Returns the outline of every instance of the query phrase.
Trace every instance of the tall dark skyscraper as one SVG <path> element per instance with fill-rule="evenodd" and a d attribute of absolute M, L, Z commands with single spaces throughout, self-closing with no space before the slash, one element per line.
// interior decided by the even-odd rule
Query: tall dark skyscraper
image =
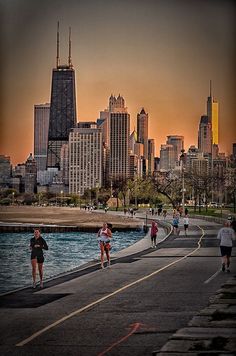
<path fill-rule="evenodd" d="M 60 65 L 59 52 L 59 25 L 58 23 L 57 34 L 57 47 L 56 68 L 53 69 L 52 77 L 51 96 L 51 100 L 49 124 L 48 140 L 47 161 L 47 168 L 60 168 L 60 154 L 62 145 L 68 143 L 70 129 L 76 127 L 76 105 L 75 82 L 75 71 L 73 68 L 71 56 L 71 31 L 69 28 L 69 51 L 68 64 Z"/>

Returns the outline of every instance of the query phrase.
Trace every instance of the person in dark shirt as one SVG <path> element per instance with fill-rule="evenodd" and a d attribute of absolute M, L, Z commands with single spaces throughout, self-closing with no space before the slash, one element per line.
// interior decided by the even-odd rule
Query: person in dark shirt
<path fill-rule="evenodd" d="M 43 250 L 48 250 L 48 246 L 46 242 L 41 236 L 40 231 L 39 229 L 35 229 L 34 232 L 34 237 L 30 239 L 31 258 L 32 272 L 33 284 L 33 288 L 36 288 L 36 268 L 38 263 L 38 267 L 40 279 L 40 287 L 43 288 L 43 265 L 44 259 Z"/>

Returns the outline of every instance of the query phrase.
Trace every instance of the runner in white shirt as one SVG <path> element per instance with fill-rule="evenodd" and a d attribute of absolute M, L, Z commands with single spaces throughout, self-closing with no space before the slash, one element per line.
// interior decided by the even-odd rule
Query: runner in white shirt
<path fill-rule="evenodd" d="M 232 249 L 233 244 L 233 240 L 235 240 L 235 235 L 234 231 L 230 226 L 230 221 L 226 221 L 228 222 L 225 222 L 225 226 L 219 230 L 217 237 L 220 241 L 220 248 L 222 259 L 222 269 L 223 273 L 225 271 L 225 267 L 227 267 L 227 272 L 230 272 L 229 265 L 230 267 L 230 260 Z"/>
<path fill-rule="evenodd" d="M 185 215 L 184 219 L 183 220 L 185 235 L 186 236 L 187 236 L 187 232 L 189 225 L 189 220 L 188 215 Z"/>

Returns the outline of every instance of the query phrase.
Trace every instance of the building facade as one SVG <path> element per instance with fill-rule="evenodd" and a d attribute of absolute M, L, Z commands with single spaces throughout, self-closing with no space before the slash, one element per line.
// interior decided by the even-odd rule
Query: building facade
<path fill-rule="evenodd" d="M 184 148 L 184 136 L 174 135 L 170 135 L 166 137 L 168 138 L 167 139 L 166 144 L 168 145 L 172 145 L 174 147 L 175 153 L 175 161 L 178 161 L 181 154 L 181 152 Z"/>
<path fill-rule="evenodd" d="M 46 170 L 47 160 L 48 135 L 49 122 L 50 108 L 50 104 L 47 103 L 45 104 L 34 105 L 34 157 L 36 161 L 37 165 L 37 170 L 40 171 Z"/>
<path fill-rule="evenodd" d="M 71 130 L 69 137 L 69 193 L 75 193 L 73 194 L 83 195 L 86 189 L 89 189 L 99 187 L 102 185 L 102 170 L 103 164 L 102 159 L 103 155 L 102 134 L 101 129 L 83 128 L 76 128 Z"/>
<path fill-rule="evenodd" d="M 129 178 L 129 146 L 130 124 L 130 115 L 126 112 L 110 112 L 110 136 L 109 159 L 109 178 L 112 180 L 121 180 Z"/>
<path fill-rule="evenodd" d="M 169 144 L 163 144 L 161 145 L 160 154 L 160 171 L 168 171 L 174 169 L 176 165 L 176 150 L 174 146 Z"/>
<path fill-rule="evenodd" d="M 205 116 L 201 116 L 198 133 L 198 149 L 205 154 L 209 154 L 212 153 L 212 129 L 211 122 L 208 117 L 209 116 L 203 115 Z"/>

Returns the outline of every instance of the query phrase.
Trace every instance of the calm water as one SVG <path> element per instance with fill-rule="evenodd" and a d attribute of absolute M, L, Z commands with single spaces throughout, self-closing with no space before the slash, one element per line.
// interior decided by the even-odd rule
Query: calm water
<path fill-rule="evenodd" d="M 69 233 L 48 233 L 42 234 L 50 249 L 44 253 L 45 258 L 44 267 L 44 279 L 51 277 L 70 270 L 94 259 L 98 259 L 100 254 L 99 246 L 97 241 L 96 234 L 90 233 L 73 232 Z M 29 246 L 30 240 L 33 236 L 32 233 L 2 233 L 0 237 L 0 293 L 8 291 L 27 285 L 31 284 L 31 275 L 30 252 Z M 114 232 L 112 242 L 112 254 L 133 244 L 139 240 L 144 236 L 142 232 L 133 231 L 131 232 Z"/>

